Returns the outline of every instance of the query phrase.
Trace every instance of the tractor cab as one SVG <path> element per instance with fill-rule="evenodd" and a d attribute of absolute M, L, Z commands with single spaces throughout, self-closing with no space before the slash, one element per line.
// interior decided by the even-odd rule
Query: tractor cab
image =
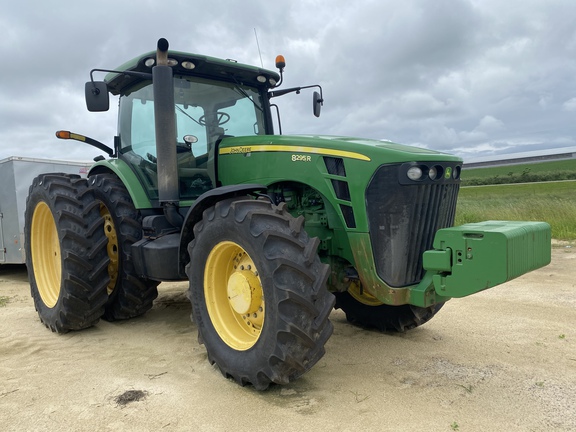
<path fill-rule="evenodd" d="M 266 134 L 267 124 L 264 113 L 262 92 L 256 87 L 232 82 L 220 81 L 192 76 L 181 75 L 174 77 L 174 94 L 176 121 L 176 148 L 179 185 L 179 200 L 194 199 L 217 185 L 217 178 L 215 168 L 215 152 L 221 140 L 227 137 L 259 135 Z M 156 136 L 154 118 L 154 94 L 151 81 L 137 84 L 136 90 L 129 89 L 120 96 L 118 157 L 130 165 L 144 187 L 149 199 L 158 200 Z"/>
<path fill-rule="evenodd" d="M 237 63 L 231 60 L 224 60 L 187 53 L 169 51 L 167 61 L 172 77 L 155 90 L 151 73 L 156 64 L 156 52 L 147 53 L 113 70 L 95 69 L 91 72 L 109 72 L 103 82 L 93 81 L 86 83 L 86 100 L 89 111 L 103 111 L 108 109 L 109 93 L 119 96 L 119 127 L 114 150 L 110 149 L 109 153 L 128 165 L 138 179 L 151 203 L 158 203 L 162 201 L 159 191 L 159 156 L 176 152 L 176 162 L 170 161 L 170 172 L 177 170 L 178 201 L 192 201 L 209 190 L 219 186 L 216 157 L 219 144 L 224 138 L 273 134 L 268 91 L 278 85 L 279 75 L 275 72 Z M 158 135 L 155 118 L 159 104 L 155 100 L 160 94 L 163 99 L 167 93 L 173 93 L 173 103 L 168 104 L 168 108 L 175 111 L 175 139 L 168 138 L 169 142 L 159 153 L 157 141 L 167 138 L 165 121 Z"/>

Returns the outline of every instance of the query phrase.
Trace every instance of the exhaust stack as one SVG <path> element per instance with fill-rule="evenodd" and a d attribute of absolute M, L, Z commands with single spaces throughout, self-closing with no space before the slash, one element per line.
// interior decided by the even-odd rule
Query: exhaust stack
<path fill-rule="evenodd" d="M 176 123 L 174 95 L 173 73 L 172 69 L 168 64 L 168 50 L 169 44 L 166 39 L 162 38 L 158 40 L 156 65 L 152 69 L 154 101 L 155 128 L 157 161 L 158 189 L 159 200 L 164 209 L 164 213 L 168 221 L 177 228 L 181 228 L 183 220 L 178 212 L 179 192 L 179 185 L 176 146 Z"/>

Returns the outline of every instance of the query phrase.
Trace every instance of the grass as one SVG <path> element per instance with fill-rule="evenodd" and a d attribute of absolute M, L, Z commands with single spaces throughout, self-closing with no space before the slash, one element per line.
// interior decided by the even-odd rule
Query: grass
<path fill-rule="evenodd" d="M 545 181 L 576 179 L 576 159 L 568 159 L 570 160 L 541 162 L 529 164 L 511 165 L 481 168 L 464 168 L 462 172 L 462 181 L 463 185 L 497 184 L 526 182 Z"/>
<path fill-rule="evenodd" d="M 538 173 L 554 171 L 576 171 L 576 159 L 571 159 L 567 160 L 542 162 L 529 164 L 510 165 L 481 168 L 463 168 L 462 175 L 463 180 L 474 177 L 477 178 L 482 178 L 493 177 L 497 175 L 502 176 L 508 176 L 511 172 L 515 175 L 520 175 L 529 168 L 530 172 Z"/>
<path fill-rule="evenodd" d="M 5 307 L 8 303 L 10 300 L 10 298 L 5 296 L 0 296 L 0 307 Z"/>
<path fill-rule="evenodd" d="M 571 181 L 561 182 L 500 185 L 469 187 L 462 187 L 460 191 L 456 216 L 456 225 L 487 220 L 505 220 L 546 221 L 552 226 L 552 238 L 563 240 L 576 240 L 576 181 Z"/>

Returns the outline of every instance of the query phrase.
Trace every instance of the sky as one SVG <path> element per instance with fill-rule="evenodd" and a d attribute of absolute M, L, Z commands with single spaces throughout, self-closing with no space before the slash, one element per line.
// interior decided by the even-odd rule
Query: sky
<path fill-rule="evenodd" d="M 281 53 L 287 60 L 282 88 L 318 84 L 322 86 L 325 101 L 320 118 L 312 116 L 312 91 L 286 95 L 274 101 L 280 106 L 284 134 L 340 135 L 391 141 L 459 155 L 466 161 L 535 151 L 576 150 L 576 2 L 572 0 L 296 0 L 210 0 L 144 0 L 136 1 L 116 0 L 3 0 L 0 13 L 0 159 L 15 156 L 87 161 L 103 152 L 79 142 L 56 140 L 55 131 L 63 129 L 89 136 L 112 147 L 117 124 L 116 103 L 113 99 L 109 113 L 88 113 L 84 99 L 84 85 L 92 68 L 111 69 L 143 53 L 154 50 L 159 37 L 167 38 L 172 49 L 219 57 L 273 69 L 275 56 Z"/>

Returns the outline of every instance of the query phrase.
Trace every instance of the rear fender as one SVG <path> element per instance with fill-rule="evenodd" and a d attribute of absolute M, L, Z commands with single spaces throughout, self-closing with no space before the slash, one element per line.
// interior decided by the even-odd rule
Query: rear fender
<path fill-rule="evenodd" d="M 97 162 L 90 169 L 88 176 L 105 173 L 113 173 L 121 180 L 131 197 L 136 209 L 143 209 L 152 208 L 153 206 L 142 186 L 140 181 L 136 176 L 133 171 L 127 163 L 119 159 L 111 159 Z"/>

